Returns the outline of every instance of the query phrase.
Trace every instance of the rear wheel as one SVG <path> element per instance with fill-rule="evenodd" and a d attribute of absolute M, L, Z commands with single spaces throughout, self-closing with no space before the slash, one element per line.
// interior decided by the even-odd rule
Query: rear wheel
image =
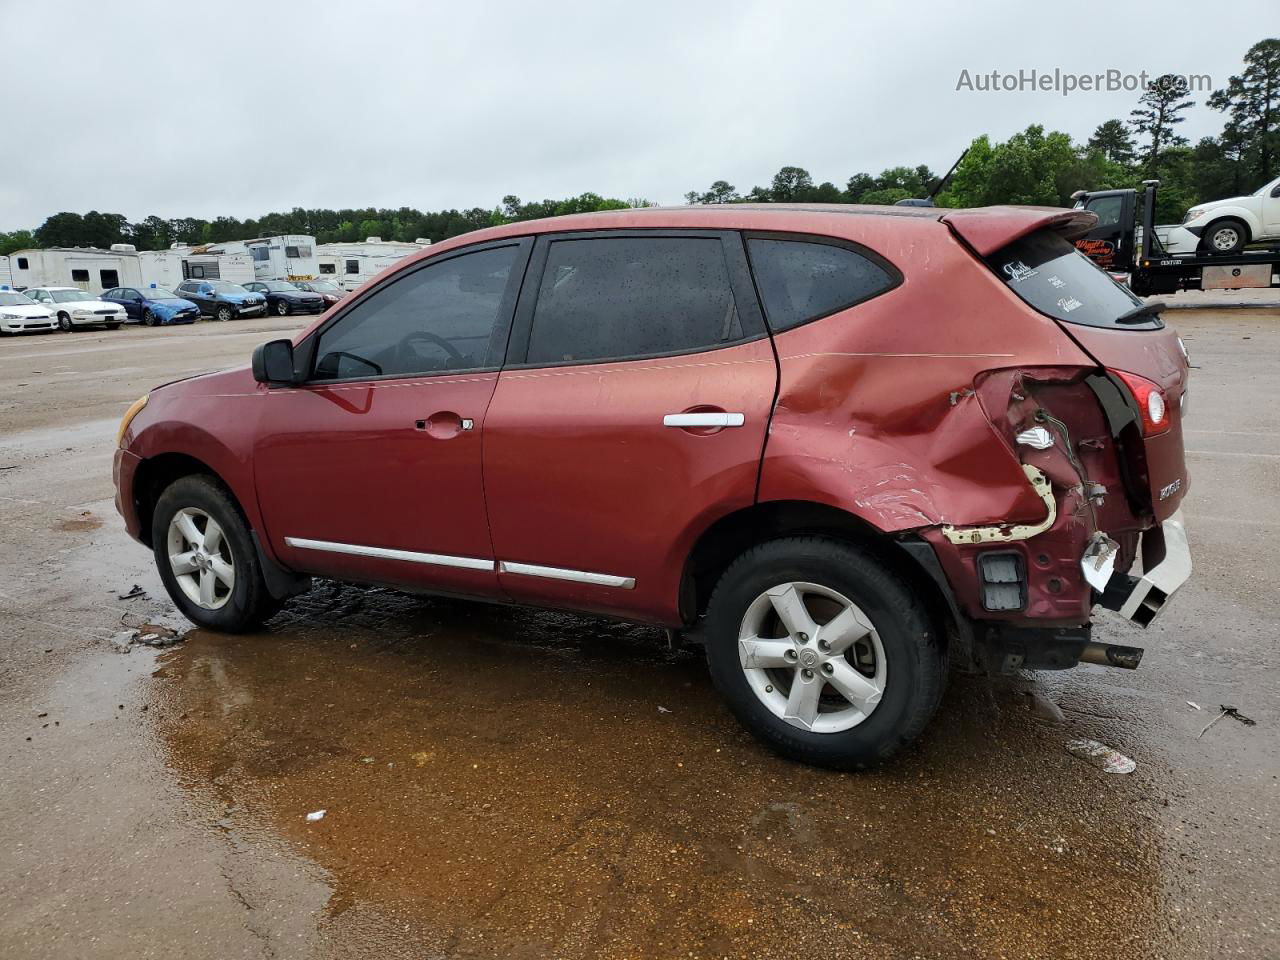
<path fill-rule="evenodd" d="M 58 315 L 58 327 L 64 332 L 71 332 L 73 329 L 73 325 L 69 314 L 61 311 Z"/>
<path fill-rule="evenodd" d="M 842 769 L 862 769 L 887 759 L 921 732 L 938 705 L 945 681 L 946 653 L 940 637 L 907 586 L 868 553 L 838 541 L 809 537 L 772 541 L 748 550 L 722 575 L 707 612 L 707 652 L 712 679 L 741 723 L 768 746 L 795 760 Z"/>
<path fill-rule="evenodd" d="M 197 625 L 226 632 L 241 632 L 253 629 L 279 610 L 280 603 L 269 594 L 248 526 L 222 486 L 213 479 L 199 474 L 180 478 L 164 490 L 156 503 L 152 523 L 153 550 L 161 578 L 171 598 L 186 618 Z"/>
<path fill-rule="evenodd" d="M 224 304 L 217 307 L 215 315 L 219 321 L 227 322 L 233 319 L 234 313 L 230 306 Z"/>
<path fill-rule="evenodd" d="M 1225 219 L 1214 224 L 1206 231 L 1203 238 L 1202 245 L 1209 253 L 1221 255 L 1233 254 L 1241 250 L 1248 241 L 1248 229 L 1243 222 L 1232 219 Z"/>

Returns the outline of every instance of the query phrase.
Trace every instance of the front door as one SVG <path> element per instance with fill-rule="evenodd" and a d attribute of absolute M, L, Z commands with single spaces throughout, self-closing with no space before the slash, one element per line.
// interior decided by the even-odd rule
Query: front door
<path fill-rule="evenodd" d="M 255 477 L 265 527 L 276 554 L 294 569 L 348 579 L 400 583 L 481 596 L 498 592 L 480 472 L 483 423 L 497 380 L 516 294 L 531 243 L 513 240 L 449 252 L 395 274 L 343 309 L 298 346 L 296 355 L 311 375 L 304 385 L 269 390 L 255 452 Z"/>
<path fill-rule="evenodd" d="M 512 599 L 673 622 L 684 561 L 696 537 L 722 514 L 754 503 L 759 466 L 777 381 L 776 362 L 752 289 L 741 238 L 737 233 L 631 231 L 544 237 L 539 240 L 521 296 L 507 367 L 502 371 L 485 424 L 485 490 L 501 586 Z"/>

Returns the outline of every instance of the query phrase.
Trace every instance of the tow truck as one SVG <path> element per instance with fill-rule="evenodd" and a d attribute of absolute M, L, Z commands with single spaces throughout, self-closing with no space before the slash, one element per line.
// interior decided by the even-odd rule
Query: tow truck
<path fill-rule="evenodd" d="M 1280 248 L 1253 248 L 1226 255 L 1195 254 L 1175 255 L 1167 252 L 1160 240 L 1153 216 L 1159 180 L 1144 180 L 1139 224 L 1138 191 L 1132 188 L 1094 191 L 1078 191 L 1072 195 L 1076 209 L 1085 209 L 1098 215 L 1098 225 L 1076 241 L 1076 246 L 1099 266 L 1113 274 L 1127 274 L 1130 288 L 1139 296 L 1171 294 L 1183 290 L 1266 288 L 1280 286 Z"/>

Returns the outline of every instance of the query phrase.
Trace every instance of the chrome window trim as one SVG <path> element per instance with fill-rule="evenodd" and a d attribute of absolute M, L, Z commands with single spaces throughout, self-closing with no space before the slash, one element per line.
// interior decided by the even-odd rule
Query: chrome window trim
<path fill-rule="evenodd" d="M 515 562 L 499 561 L 498 572 L 512 574 L 570 581 L 624 589 L 633 589 L 635 585 L 635 578 Z"/>
<path fill-rule="evenodd" d="M 387 548 L 315 540 L 303 538 L 285 537 L 285 543 L 291 547 L 357 556 L 362 556 L 405 561 L 419 564 L 491 571 L 495 569 L 494 560 L 486 559 L 435 554 Z"/>

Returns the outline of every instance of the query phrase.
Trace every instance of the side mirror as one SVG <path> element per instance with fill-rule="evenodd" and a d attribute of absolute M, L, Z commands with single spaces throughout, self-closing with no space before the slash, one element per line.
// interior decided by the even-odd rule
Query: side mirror
<path fill-rule="evenodd" d="M 256 381 L 270 385 L 288 385 L 297 382 L 294 366 L 293 343 L 287 339 L 279 339 L 259 345 L 255 350 L 252 357 L 252 371 Z"/>

